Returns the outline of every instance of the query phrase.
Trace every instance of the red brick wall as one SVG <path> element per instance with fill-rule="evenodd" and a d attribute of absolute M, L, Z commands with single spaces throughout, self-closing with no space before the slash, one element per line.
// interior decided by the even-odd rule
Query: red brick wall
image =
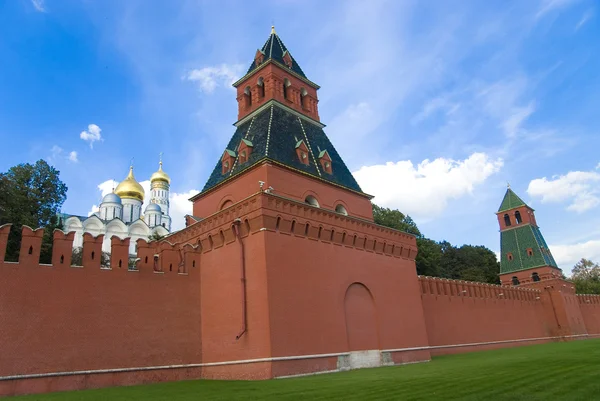
<path fill-rule="evenodd" d="M 194 201 L 193 210 L 193 215 L 204 218 L 217 213 L 225 202 L 229 201 L 236 203 L 260 191 L 259 181 L 265 182 L 264 190 L 270 186 L 274 188 L 274 194 L 301 202 L 305 201 L 306 196 L 311 195 L 317 199 L 321 208 L 333 211 L 337 204 L 343 204 L 350 216 L 356 217 L 372 221 L 373 217 L 371 203 L 368 197 L 353 192 L 304 175 L 290 173 L 288 169 L 269 163 L 264 163 L 252 168 L 233 181 L 225 184 L 206 194 Z"/>
<path fill-rule="evenodd" d="M 589 335 L 600 335 L 600 295 L 577 295 L 581 312 L 587 331 Z"/>
<path fill-rule="evenodd" d="M 539 290 L 504 287 L 475 283 L 426 277 L 419 277 L 426 325 L 430 346 L 454 345 L 557 336 L 557 327 L 551 311 L 548 307 L 548 297 Z M 454 348 L 439 348 L 431 351 L 433 355 L 455 352 L 464 352 L 466 349 Z"/>

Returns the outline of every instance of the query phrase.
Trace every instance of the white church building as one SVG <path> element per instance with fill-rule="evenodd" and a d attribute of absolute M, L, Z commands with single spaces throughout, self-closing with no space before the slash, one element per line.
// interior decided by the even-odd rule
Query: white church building
<path fill-rule="evenodd" d="M 89 233 L 94 236 L 104 235 L 102 248 L 103 252 L 111 253 L 111 237 L 116 236 L 122 239 L 130 238 L 130 255 L 136 255 L 136 241 L 141 238 L 148 241 L 150 236 L 158 235 L 163 236 L 168 235 L 171 230 L 171 218 L 169 214 L 169 201 L 170 177 L 162 170 L 162 159 L 159 164 L 159 168 L 150 178 L 151 186 L 149 203 L 143 212 L 142 210 L 145 194 L 143 187 L 137 182 L 133 174 L 133 166 L 130 166 L 129 174 L 112 192 L 104 196 L 97 212 L 86 218 L 79 216 L 66 216 L 63 223 L 63 228 L 65 232 L 75 231 L 75 238 L 73 244 L 74 248 L 83 247 L 83 233 Z"/>

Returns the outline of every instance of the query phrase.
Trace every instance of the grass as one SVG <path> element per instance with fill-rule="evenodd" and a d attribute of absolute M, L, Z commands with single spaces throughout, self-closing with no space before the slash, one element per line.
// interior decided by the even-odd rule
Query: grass
<path fill-rule="evenodd" d="M 216 381 L 204 380 L 91 390 L 16 397 L 17 400 L 112 400 L 279 400 L 495 400 L 600 400 L 600 340 L 564 342 L 437 357 L 428 363 L 360 370 L 287 379 L 263 381 Z"/>

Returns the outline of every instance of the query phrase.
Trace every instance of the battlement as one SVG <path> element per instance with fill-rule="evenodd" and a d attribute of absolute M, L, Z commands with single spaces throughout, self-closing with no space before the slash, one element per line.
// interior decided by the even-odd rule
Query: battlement
<path fill-rule="evenodd" d="M 541 298 L 541 291 L 536 289 L 511 287 L 475 282 L 464 281 L 425 276 L 418 276 L 420 286 L 422 294 L 441 296 L 494 299 L 526 301 L 539 301 Z"/>
<path fill-rule="evenodd" d="M 18 263 L 5 261 L 6 250 L 11 224 L 0 225 L 0 267 L 23 268 L 73 268 L 74 270 L 87 269 L 118 272 L 172 274 L 186 275 L 199 267 L 199 247 L 190 245 L 173 245 L 167 242 L 148 242 L 141 239 L 137 241 L 137 258 L 131 259 L 129 253 L 130 238 L 121 239 L 117 236 L 111 237 L 111 250 L 109 259 L 103 258 L 102 247 L 104 235 L 93 236 L 89 233 L 83 233 L 83 245 L 80 261 L 73 262 L 73 244 L 75 232 L 66 232 L 56 229 L 53 233 L 52 264 L 40 264 L 40 255 L 44 231 L 42 228 L 33 229 L 27 226 L 22 226 L 22 236 Z"/>
<path fill-rule="evenodd" d="M 172 243 L 188 243 L 200 246 L 203 253 L 236 240 L 232 228 L 235 220 L 240 218 L 240 236 L 244 237 L 262 231 L 273 232 L 300 237 L 340 246 L 414 260 L 417 254 L 416 240 L 414 236 L 400 231 L 381 226 L 369 221 L 341 214 L 266 192 L 259 192 L 220 211 L 190 225 L 187 229 L 172 234 L 163 240 Z"/>
<path fill-rule="evenodd" d="M 577 298 L 579 302 L 579 304 L 586 305 L 600 305 L 600 295 L 590 294 L 577 294 Z"/>

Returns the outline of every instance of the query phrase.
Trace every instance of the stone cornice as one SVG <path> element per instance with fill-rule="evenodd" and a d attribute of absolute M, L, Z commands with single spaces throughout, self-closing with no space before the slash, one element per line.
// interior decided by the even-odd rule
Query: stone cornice
<path fill-rule="evenodd" d="M 414 260 L 417 253 L 416 239 L 413 235 L 378 225 L 370 221 L 350 216 L 345 216 L 329 210 L 314 207 L 304 203 L 266 192 L 258 192 L 167 237 L 162 240 L 174 244 L 202 244 L 202 253 L 235 241 L 231 227 L 235 219 L 242 219 L 241 230 L 243 236 L 265 231 L 298 236 L 364 251 L 377 253 Z"/>
<path fill-rule="evenodd" d="M 233 124 L 236 128 L 245 123 L 252 118 L 257 115 L 264 111 L 272 105 L 279 107 L 284 110 L 308 122 L 321 128 L 327 127 L 326 125 L 318 121 L 311 118 L 304 114 L 297 111 L 282 103 L 275 99 L 270 99 L 258 108 L 242 118 Z"/>
<path fill-rule="evenodd" d="M 237 88 L 242 82 L 268 65 L 273 64 L 279 67 L 284 71 L 306 83 L 316 89 L 320 89 L 320 86 L 304 77 L 300 75 L 294 71 L 271 58 L 264 62 L 258 67 L 247 73 L 242 77 L 231 85 Z"/>

